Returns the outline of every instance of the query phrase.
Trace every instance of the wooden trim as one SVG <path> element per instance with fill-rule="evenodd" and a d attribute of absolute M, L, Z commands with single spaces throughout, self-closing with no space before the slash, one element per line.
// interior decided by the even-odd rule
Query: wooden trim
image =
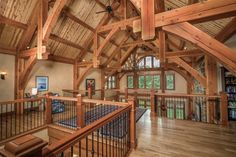
<path fill-rule="evenodd" d="M 1 54 L 14 55 L 15 57 L 16 53 L 17 50 L 9 47 L 7 47 L 0 45 L 0 52 Z"/>
<path fill-rule="evenodd" d="M 14 20 L 8 18 L 3 16 L 4 15 L 0 15 L 0 23 L 1 23 L 13 26 L 14 27 L 15 27 L 26 30 L 28 27 L 28 25 Z"/>

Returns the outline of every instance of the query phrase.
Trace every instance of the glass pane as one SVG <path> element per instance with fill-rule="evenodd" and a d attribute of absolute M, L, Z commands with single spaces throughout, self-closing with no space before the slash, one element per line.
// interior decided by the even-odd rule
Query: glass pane
<path fill-rule="evenodd" d="M 133 76 L 128 76 L 128 88 L 133 88 L 134 80 L 133 81 Z"/>
<path fill-rule="evenodd" d="M 172 74 L 167 74 L 166 77 L 166 89 L 171 90 L 175 89 L 174 88 L 174 75 Z"/>
<path fill-rule="evenodd" d="M 144 59 L 142 59 L 139 63 L 139 65 L 138 63 L 139 68 L 144 68 Z"/>
<path fill-rule="evenodd" d="M 112 81 L 115 81 L 115 76 L 112 76 Z"/>
<path fill-rule="evenodd" d="M 139 76 L 139 86 L 138 87 L 140 88 L 144 88 L 144 76 Z"/>
<path fill-rule="evenodd" d="M 146 57 L 146 68 L 152 68 L 152 57 Z"/>
<path fill-rule="evenodd" d="M 154 60 L 154 68 L 156 68 L 160 67 L 160 60 L 158 58 L 158 60 L 154 57 L 153 56 Z"/>
<path fill-rule="evenodd" d="M 154 75 L 154 88 L 156 89 L 160 89 L 161 88 L 160 75 Z"/>
<path fill-rule="evenodd" d="M 139 100 L 138 102 L 139 104 L 138 103 L 139 107 L 144 107 L 145 103 L 145 101 L 140 99 Z"/>
<path fill-rule="evenodd" d="M 148 76 L 147 74 L 146 79 L 146 88 L 150 89 L 151 87 L 152 89 L 152 76 Z"/>
<path fill-rule="evenodd" d="M 112 83 L 112 88 L 116 88 L 116 84 L 114 80 Z"/>

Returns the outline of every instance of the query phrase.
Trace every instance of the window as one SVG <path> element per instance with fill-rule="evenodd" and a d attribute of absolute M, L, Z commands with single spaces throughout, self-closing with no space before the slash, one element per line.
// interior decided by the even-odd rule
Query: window
<path fill-rule="evenodd" d="M 155 58 L 154 56 L 148 56 L 143 58 L 139 61 L 138 65 L 139 69 L 148 68 L 159 68 L 160 66 L 160 60 Z"/>
<path fill-rule="evenodd" d="M 134 88 L 134 77 L 132 76 L 127 76 L 127 87 L 130 88 Z"/>
<path fill-rule="evenodd" d="M 166 89 L 169 90 L 174 90 L 175 88 L 175 81 L 174 74 L 166 74 Z"/>
<path fill-rule="evenodd" d="M 153 76 L 154 88 L 156 89 L 160 89 L 161 87 L 161 83 L 160 79 L 161 81 L 160 75 L 155 75 Z"/>
<path fill-rule="evenodd" d="M 146 61 L 145 68 L 152 68 L 153 66 L 152 65 L 152 61 L 153 57 L 149 56 L 150 57 L 146 57 Z"/>
<path fill-rule="evenodd" d="M 140 88 L 144 88 L 144 84 L 145 86 L 144 82 L 145 78 L 144 76 L 139 76 L 138 83 L 138 87 Z"/>
<path fill-rule="evenodd" d="M 149 75 L 147 75 L 146 78 L 145 82 L 146 80 L 146 87 L 147 89 L 151 89 L 153 86 L 153 76 Z"/>
<path fill-rule="evenodd" d="M 116 77 L 115 76 L 112 76 L 108 77 L 105 88 L 108 89 L 112 89 L 116 88 Z"/>
<path fill-rule="evenodd" d="M 161 87 L 160 75 L 142 75 L 140 76 L 139 77 L 139 82 L 138 86 L 139 84 L 138 88 L 143 88 L 150 89 L 154 88 L 155 89 L 160 89 Z"/>

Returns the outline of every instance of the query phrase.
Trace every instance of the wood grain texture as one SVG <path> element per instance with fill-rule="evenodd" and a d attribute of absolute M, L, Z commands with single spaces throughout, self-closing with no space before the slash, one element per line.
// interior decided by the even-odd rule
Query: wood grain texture
<path fill-rule="evenodd" d="M 220 126 L 189 121 L 174 120 L 170 120 L 161 118 L 152 118 L 151 120 L 147 111 L 137 124 L 137 130 L 138 146 L 136 150 L 131 153 L 130 157 L 175 157 L 236 157 L 236 123 L 231 123 L 230 128 L 225 128 Z"/>

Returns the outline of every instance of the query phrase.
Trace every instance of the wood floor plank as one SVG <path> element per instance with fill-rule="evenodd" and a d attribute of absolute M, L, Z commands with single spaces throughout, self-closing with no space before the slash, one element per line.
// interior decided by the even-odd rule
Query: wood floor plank
<path fill-rule="evenodd" d="M 228 128 L 223 127 L 218 125 L 207 124 L 203 123 L 184 120 L 173 120 L 162 118 L 150 118 L 149 112 L 146 112 L 144 116 L 140 120 L 137 125 L 138 148 L 131 153 L 130 157 L 194 157 L 236 157 L 236 123 L 232 122 Z"/>

